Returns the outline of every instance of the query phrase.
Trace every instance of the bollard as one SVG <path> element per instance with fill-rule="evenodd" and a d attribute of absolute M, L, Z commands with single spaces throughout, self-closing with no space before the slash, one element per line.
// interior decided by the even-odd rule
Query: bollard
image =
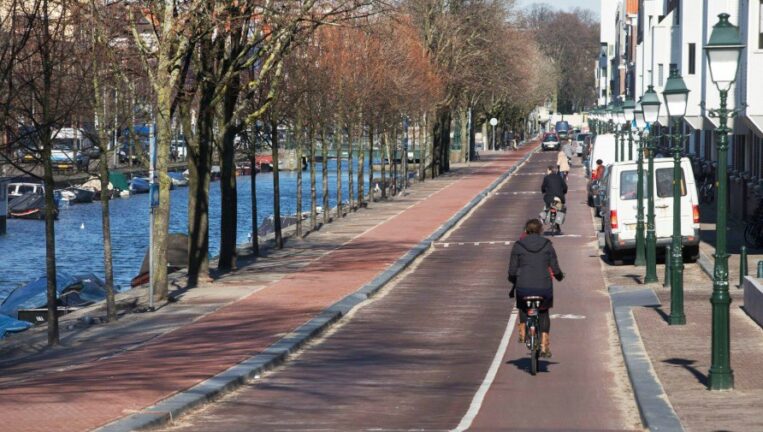
<path fill-rule="evenodd" d="M 669 245 L 665 247 L 665 256 L 664 260 L 665 264 L 665 269 L 664 276 L 663 287 L 669 287 L 671 278 L 670 273 L 671 259 L 671 246 Z"/>
<path fill-rule="evenodd" d="M 742 288 L 745 276 L 747 276 L 748 272 L 748 262 L 747 251 L 746 246 L 742 245 L 740 251 L 740 264 L 739 283 L 738 288 Z"/>
<path fill-rule="evenodd" d="M 759 261 L 758 260 L 757 271 L 757 278 L 763 278 L 763 260 Z"/>

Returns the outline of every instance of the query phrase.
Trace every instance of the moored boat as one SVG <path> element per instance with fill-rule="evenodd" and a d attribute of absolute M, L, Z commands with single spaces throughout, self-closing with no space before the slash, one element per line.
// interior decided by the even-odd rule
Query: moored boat
<path fill-rule="evenodd" d="M 34 193 L 30 192 L 14 199 L 8 206 L 8 213 L 10 217 L 22 219 L 32 219 L 41 220 L 45 219 L 45 198 L 43 194 Z M 58 218 L 58 207 L 54 202 L 54 218 Z"/>
<path fill-rule="evenodd" d="M 147 179 L 140 177 L 136 177 L 131 179 L 129 183 L 129 189 L 131 193 L 136 194 L 149 193 L 149 183 Z"/>
<path fill-rule="evenodd" d="M 90 203 L 94 200 L 95 196 L 95 190 L 90 188 L 80 187 L 73 187 L 75 186 L 63 189 L 60 191 L 62 199 L 69 202 L 70 204 L 79 203 Z"/>

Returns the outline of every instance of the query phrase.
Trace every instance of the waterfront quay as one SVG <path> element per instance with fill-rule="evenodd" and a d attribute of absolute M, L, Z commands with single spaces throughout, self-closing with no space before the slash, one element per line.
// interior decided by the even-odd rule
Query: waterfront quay
<path fill-rule="evenodd" d="M 110 325 L 70 329 L 66 317 L 62 318 L 62 347 L 30 354 L 35 344 L 25 346 L 17 342 L 16 337 L 35 337 L 34 331 L 12 337 L 4 343 L 16 349 L 4 352 L 3 376 L 0 380 L 0 410 L 7 425 L 14 430 L 89 430 L 138 412 L 192 387 L 253 356 L 270 354 L 304 324 L 318 317 L 324 317 L 331 306 L 373 282 L 396 267 L 418 245 L 429 238 L 503 174 L 534 148 L 528 146 L 520 152 L 499 153 L 435 179 L 416 184 L 401 198 L 375 203 L 300 240 L 289 240 L 284 250 L 271 252 L 255 261 L 243 259 L 239 270 L 223 276 L 211 283 L 185 291 L 181 279 L 172 284 L 174 301 L 160 306 L 158 311 L 148 314 L 131 314 Z M 43 420 L 38 417 L 41 409 L 47 413 Z"/>

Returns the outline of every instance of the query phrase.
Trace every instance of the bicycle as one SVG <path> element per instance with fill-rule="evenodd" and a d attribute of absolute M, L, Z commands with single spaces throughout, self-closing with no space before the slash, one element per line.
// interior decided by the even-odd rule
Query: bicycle
<path fill-rule="evenodd" d="M 703 180 L 700 186 L 699 191 L 699 197 L 700 203 L 712 203 L 714 200 L 714 180 L 712 177 L 706 176 Z"/>
<path fill-rule="evenodd" d="M 522 299 L 526 302 L 527 310 L 527 319 L 525 323 L 525 343 L 530 353 L 530 372 L 533 376 L 537 374 L 538 368 L 538 364 L 541 350 L 540 331 L 539 318 L 540 306 L 543 300 L 542 296 L 527 296 Z"/>
<path fill-rule="evenodd" d="M 549 225 L 552 236 L 562 234 L 561 225 L 564 221 L 566 213 L 566 209 L 559 198 L 554 198 L 554 201 L 551 206 L 544 208 L 540 215 L 540 219 L 544 224 Z"/>
<path fill-rule="evenodd" d="M 746 225 L 744 235 L 745 242 L 752 247 L 759 248 L 763 247 L 763 203 L 761 203 L 754 213 L 750 221 Z"/>

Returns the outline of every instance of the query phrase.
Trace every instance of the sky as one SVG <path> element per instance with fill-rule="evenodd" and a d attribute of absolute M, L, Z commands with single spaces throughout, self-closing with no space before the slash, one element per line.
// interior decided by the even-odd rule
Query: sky
<path fill-rule="evenodd" d="M 594 14 L 594 16 L 598 18 L 600 14 L 600 0 L 518 0 L 518 4 L 522 7 L 524 7 L 534 3 L 544 3 L 556 9 L 566 11 L 577 7 L 591 10 Z"/>

